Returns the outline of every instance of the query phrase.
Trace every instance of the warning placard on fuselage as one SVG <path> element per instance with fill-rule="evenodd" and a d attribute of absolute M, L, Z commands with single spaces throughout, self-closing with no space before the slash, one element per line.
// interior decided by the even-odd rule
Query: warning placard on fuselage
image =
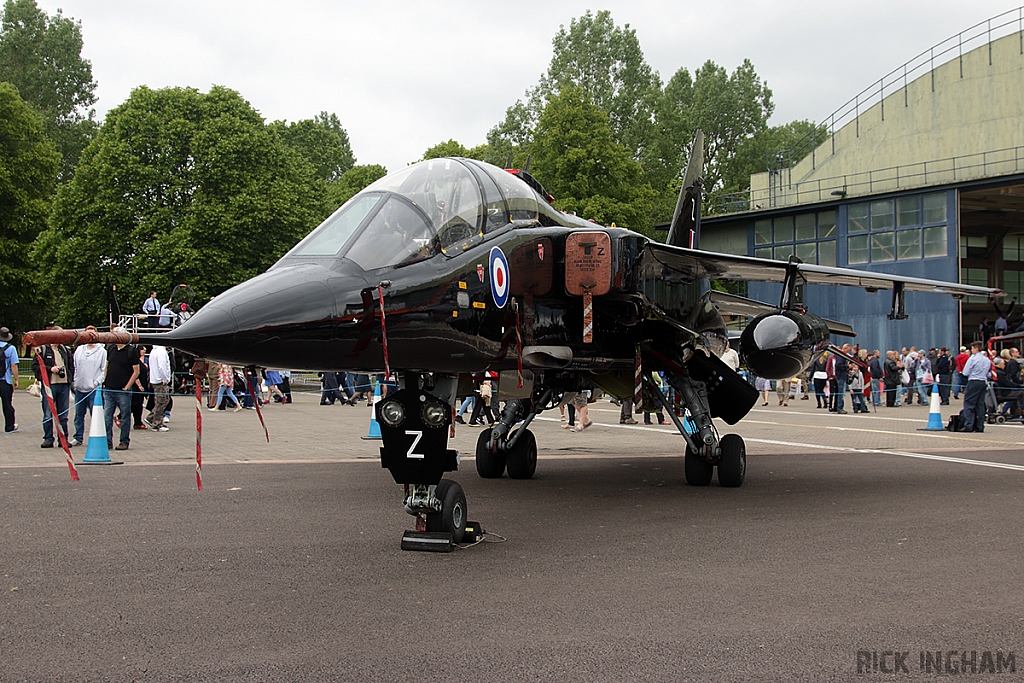
<path fill-rule="evenodd" d="M 599 296 L 609 293 L 612 280 L 612 263 L 611 240 L 608 234 L 604 232 L 581 231 L 572 233 L 566 237 L 565 276 L 565 283 L 567 294 L 581 296 L 587 294 Z"/>

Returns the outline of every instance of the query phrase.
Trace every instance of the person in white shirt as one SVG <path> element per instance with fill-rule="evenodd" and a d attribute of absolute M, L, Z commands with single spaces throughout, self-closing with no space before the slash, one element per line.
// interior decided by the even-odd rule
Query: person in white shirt
<path fill-rule="evenodd" d="M 992 367 L 991 361 L 984 350 L 984 344 L 978 340 L 971 344 L 971 355 L 964 367 L 963 373 L 967 378 L 967 389 L 965 394 L 963 408 L 960 414 L 960 431 L 971 432 L 983 432 L 986 418 L 985 394 Z"/>
<path fill-rule="evenodd" d="M 146 326 L 154 328 L 158 325 L 158 315 L 160 311 L 160 303 L 156 296 L 156 292 L 152 291 L 149 297 L 145 301 L 142 307 L 143 313 L 147 314 Z"/>
<path fill-rule="evenodd" d="M 724 363 L 730 367 L 733 371 L 737 371 L 739 369 L 740 361 L 738 353 L 733 349 L 732 349 L 730 344 L 727 340 L 726 345 L 726 351 L 722 354 L 721 359 Z"/>
<path fill-rule="evenodd" d="M 170 328 L 172 325 L 172 321 L 174 316 L 174 312 L 166 303 L 160 306 L 158 322 L 160 328 Z"/>
<path fill-rule="evenodd" d="M 153 345 L 149 359 L 150 381 L 154 395 L 153 407 L 144 420 L 148 427 L 158 432 L 165 432 L 169 429 L 164 423 L 164 414 L 169 402 L 171 379 L 172 379 L 170 362 L 166 347 L 159 345 Z"/>
<path fill-rule="evenodd" d="M 74 433 L 71 445 L 78 445 L 83 443 L 85 438 L 84 427 L 85 416 L 87 411 L 91 414 L 95 400 L 94 391 L 102 385 L 107 358 L 106 347 L 100 343 L 79 345 L 75 350 L 74 355 L 75 374 L 73 384 L 75 403 Z M 95 326 L 90 325 L 84 328 L 88 331 L 96 331 Z"/>

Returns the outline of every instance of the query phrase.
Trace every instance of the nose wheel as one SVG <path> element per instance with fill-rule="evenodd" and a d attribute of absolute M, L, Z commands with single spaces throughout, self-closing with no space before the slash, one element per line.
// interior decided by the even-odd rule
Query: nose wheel
<path fill-rule="evenodd" d="M 446 532 L 451 534 L 452 543 L 460 543 L 463 539 L 465 532 L 467 517 L 467 501 L 462 487 L 455 481 L 442 479 L 437 486 L 434 495 L 441 503 L 441 511 L 426 514 L 426 532 Z"/>

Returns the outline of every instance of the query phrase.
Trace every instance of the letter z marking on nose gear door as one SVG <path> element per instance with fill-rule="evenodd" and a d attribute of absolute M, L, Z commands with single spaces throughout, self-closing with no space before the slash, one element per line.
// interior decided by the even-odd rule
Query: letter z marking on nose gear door
<path fill-rule="evenodd" d="M 416 453 L 414 452 L 416 447 L 423 436 L 423 432 L 416 430 L 406 430 L 406 435 L 412 435 L 415 437 L 407 453 L 407 457 L 410 459 L 424 459 L 426 455 Z"/>

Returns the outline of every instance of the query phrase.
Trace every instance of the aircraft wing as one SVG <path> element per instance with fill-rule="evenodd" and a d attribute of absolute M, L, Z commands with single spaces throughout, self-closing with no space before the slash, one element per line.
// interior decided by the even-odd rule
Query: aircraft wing
<path fill-rule="evenodd" d="M 741 296 L 720 291 L 712 290 L 709 298 L 722 313 L 730 315 L 753 317 L 768 313 L 774 313 L 778 311 L 778 307 Z M 852 327 L 844 323 L 822 318 L 828 327 L 831 334 L 856 337 L 856 334 Z"/>
<path fill-rule="evenodd" d="M 992 299 L 1003 297 L 1006 293 L 997 288 L 981 287 L 928 279 L 850 269 L 781 261 L 697 250 L 657 243 L 647 243 L 643 259 L 694 278 L 785 283 L 790 268 L 795 268 L 800 283 L 861 287 L 871 292 L 883 289 L 890 290 L 899 285 L 906 291 L 945 293 L 958 298 L 966 296 L 982 296 Z M 742 310 L 735 313 L 746 315 Z"/>

